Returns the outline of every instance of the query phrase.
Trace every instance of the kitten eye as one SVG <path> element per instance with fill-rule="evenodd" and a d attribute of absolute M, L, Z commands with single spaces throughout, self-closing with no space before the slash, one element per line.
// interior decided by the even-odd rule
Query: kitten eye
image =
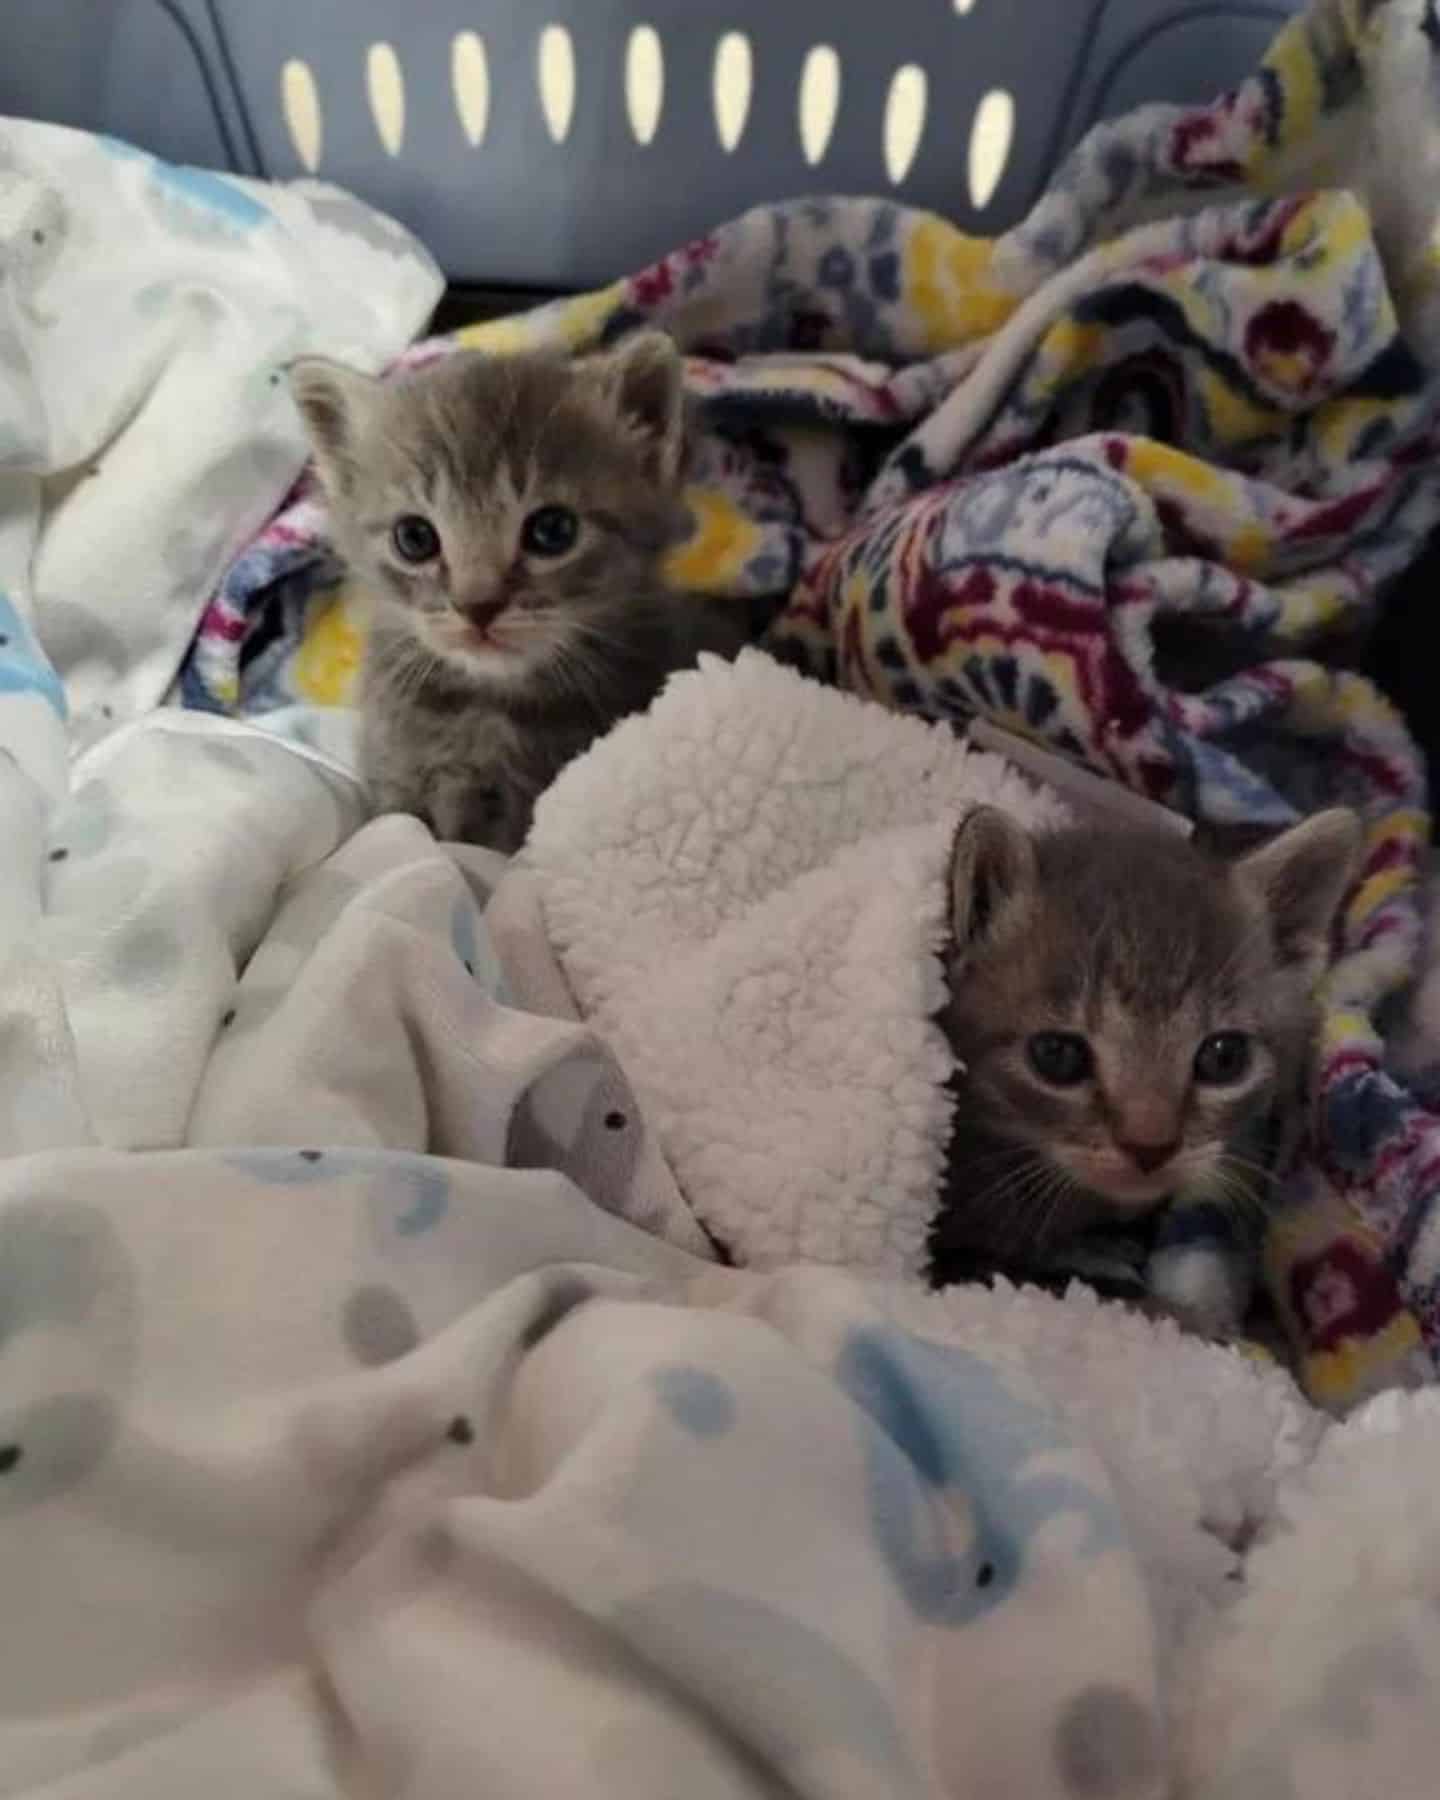
<path fill-rule="evenodd" d="M 576 545 L 580 530 L 580 519 L 573 509 L 558 505 L 548 505 L 531 512 L 522 523 L 521 546 L 525 554 L 539 558 L 554 558 L 567 554 Z"/>
<path fill-rule="evenodd" d="M 1060 1087 L 1076 1086 L 1088 1079 L 1093 1072 L 1093 1056 L 1088 1042 L 1078 1034 L 1059 1032 L 1041 1032 L 1031 1036 L 1026 1043 L 1027 1058 L 1033 1072 L 1049 1085 Z"/>
<path fill-rule="evenodd" d="M 421 515 L 411 514 L 399 517 L 392 527 L 391 536 L 393 547 L 402 560 L 412 564 L 422 564 L 433 560 L 439 555 L 441 547 L 439 536 L 433 525 Z"/>
<path fill-rule="evenodd" d="M 1230 1085 L 1242 1079 L 1249 1072 L 1252 1056 L 1251 1040 L 1245 1033 L 1231 1031 L 1213 1034 L 1202 1041 L 1195 1055 L 1193 1067 L 1195 1079 L 1208 1085 Z"/>

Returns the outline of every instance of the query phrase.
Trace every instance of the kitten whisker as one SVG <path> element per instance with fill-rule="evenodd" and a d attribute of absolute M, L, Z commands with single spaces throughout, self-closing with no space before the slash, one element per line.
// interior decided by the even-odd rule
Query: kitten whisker
<path fill-rule="evenodd" d="M 405 701 L 413 701 L 420 693 L 436 671 L 443 667 L 443 658 L 436 652 L 425 646 L 417 644 L 406 662 L 401 663 L 397 691 Z"/>
<path fill-rule="evenodd" d="M 1223 1153 L 1224 1162 L 1273 1187 L 1278 1186 L 1281 1181 L 1280 1175 L 1273 1169 L 1239 1152 L 1228 1150 Z"/>
<path fill-rule="evenodd" d="M 1028 1170 L 1024 1174 L 1002 1180 L 965 1195 L 960 1202 L 966 1219 L 984 1217 L 992 1220 L 1002 1218 L 1010 1205 L 1018 1198 L 1024 1184 L 1031 1176 Z"/>
<path fill-rule="evenodd" d="M 1051 1233 L 1063 1207 L 1079 1191 L 1072 1179 L 1062 1171 L 1055 1171 L 1058 1178 L 1049 1189 L 1049 1206 L 1034 1230 L 1034 1241 L 1043 1249 L 1048 1245 Z"/>
<path fill-rule="evenodd" d="M 1253 1210 L 1267 1218 L 1274 1210 L 1272 1194 L 1256 1186 L 1248 1172 L 1226 1168 L 1224 1174 L 1231 1191 Z"/>
<path fill-rule="evenodd" d="M 1028 1163 L 1036 1160 L 1037 1153 L 1030 1145 L 1016 1144 L 975 1155 L 966 1154 L 964 1160 L 965 1170 L 970 1173 L 1018 1162 Z"/>
<path fill-rule="evenodd" d="M 1257 1193 L 1245 1180 L 1222 1166 L 1214 1171 L 1212 1192 L 1213 1197 L 1225 1203 L 1237 1214 L 1268 1222 L 1272 1210 L 1266 1206 L 1264 1197 Z"/>
<path fill-rule="evenodd" d="M 1176 1161 L 1179 1189 L 1198 1186 L 1202 1191 L 1214 1175 L 1226 1171 L 1241 1179 L 1261 1183 L 1270 1188 L 1276 1187 L 1281 1179 L 1272 1169 L 1240 1152 L 1226 1148 L 1214 1160 L 1206 1149 L 1182 1154 Z"/>
<path fill-rule="evenodd" d="M 552 646 L 552 669 L 559 682 L 603 719 L 609 710 L 603 693 L 591 670 L 571 646 L 558 638 Z"/>
<path fill-rule="evenodd" d="M 1042 1158 L 1037 1164 L 1038 1179 L 1030 1185 L 1005 1222 L 1009 1231 L 1007 1247 L 1011 1255 L 1020 1256 L 1024 1251 L 1044 1253 L 1050 1248 L 1054 1225 L 1066 1201 L 1079 1190 L 1071 1178 Z"/>
<path fill-rule="evenodd" d="M 993 1215 L 1001 1213 L 1009 1202 L 1035 1179 L 1036 1167 L 1031 1163 L 1019 1169 L 1000 1174 L 990 1181 L 959 1196 L 959 1203 L 966 1215 L 985 1213 Z"/>
<path fill-rule="evenodd" d="M 1038 1155 L 1027 1167 L 993 1183 L 976 1196 L 978 1210 L 982 1209 L 993 1221 L 1006 1253 L 1016 1253 L 1035 1237 L 1030 1223 L 1043 1215 L 1045 1204 L 1058 1182 L 1066 1179 Z"/>

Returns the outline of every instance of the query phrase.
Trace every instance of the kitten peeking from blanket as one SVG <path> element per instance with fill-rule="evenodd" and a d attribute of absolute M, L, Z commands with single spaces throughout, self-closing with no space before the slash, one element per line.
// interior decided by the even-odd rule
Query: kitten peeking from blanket
<path fill-rule="evenodd" d="M 1073 827 L 1031 838 L 1005 814 L 986 806 L 967 816 L 957 832 L 951 866 L 952 935 L 943 1026 L 956 1057 L 956 1118 L 942 1211 L 932 1241 L 936 1265 L 978 1259 L 1022 1274 L 1036 1269 L 1053 1249 L 1094 1226 L 1141 1219 L 1171 1198 L 1212 1199 L 1223 1209 L 1261 1215 L 1271 1175 L 1269 1148 L 1276 1115 L 1294 1108 L 1315 1026 L 1315 987 L 1328 959 L 1330 928 L 1359 853 L 1359 820 L 1340 808 L 1314 816 L 1233 864 L 1221 865 L 1178 837 L 1142 830 Z M 1207 1335 L 1225 1335 L 1239 1327 L 1213 1295 L 1157 1296 L 1161 1305 Z"/>
<path fill-rule="evenodd" d="M 561 768 L 624 715 L 647 707 L 671 671 L 692 661 L 699 647 L 699 608 L 666 592 L 661 562 L 688 525 L 681 496 L 684 408 L 682 359 L 667 336 L 642 331 L 605 353 L 574 360 L 544 352 L 497 358 L 465 351 L 387 382 L 311 357 L 290 366 L 291 387 L 311 438 L 340 553 L 367 593 L 373 612 L 360 700 L 362 765 L 378 810 L 416 813 L 441 837 L 514 851 L 528 832 L 534 801 Z"/>

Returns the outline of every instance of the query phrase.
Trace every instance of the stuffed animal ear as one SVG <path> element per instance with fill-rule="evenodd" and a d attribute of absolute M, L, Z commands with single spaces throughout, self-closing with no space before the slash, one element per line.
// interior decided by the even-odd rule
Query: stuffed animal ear
<path fill-rule="evenodd" d="M 1009 815 L 994 807 L 980 806 L 966 816 L 957 829 L 952 848 L 950 870 L 950 900 L 954 941 L 958 950 L 965 951 L 991 934 L 1004 914 L 1030 896 L 1037 879 L 1035 848 L 1029 836 Z"/>
<path fill-rule="evenodd" d="M 1235 877 L 1262 901 L 1271 919 L 1278 956 L 1288 965 L 1303 965 L 1312 976 L 1319 976 L 1328 958 L 1330 932 L 1338 907 L 1358 863 L 1362 828 L 1356 813 L 1337 807 L 1310 817 L 1239 861 Z"/>
<path fill-rule="evenodd" d="M 345 490 L 364 425 L 375 405 L 381 385 L 378 379 L 326 358 L 311 356 L 297 359 L 286 370 L 290 390 L 305 425 L 323 483 L 335 492 Z"/>
<path fill-rule="evenodd" d="M 646 446 L 647 458 L 658 480 L 669 484 L 678 478 L 683 455 L 685 431 L 684 360 L 672 339 L 660 332 L 646 329 L 622 338 L 613 349 L 590 359 L 618 413 L 630 424 Z"/>

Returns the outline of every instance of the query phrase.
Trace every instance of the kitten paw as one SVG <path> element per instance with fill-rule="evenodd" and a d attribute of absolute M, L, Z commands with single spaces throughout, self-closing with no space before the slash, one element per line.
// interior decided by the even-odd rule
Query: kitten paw
<path fill-rule="evenodd" d="M 1233 1342 L 1239 1337 L 1248 1299 L 1248 1284 L 1230 1263 L 1207 1250 L 1168 1251 L 1153 1259 L 1148 1274 L 1149 1294 L 1145 1309 L 1152 1315 L 1169 1317 L 1190 1333 L 1215 1342 Z"/>

